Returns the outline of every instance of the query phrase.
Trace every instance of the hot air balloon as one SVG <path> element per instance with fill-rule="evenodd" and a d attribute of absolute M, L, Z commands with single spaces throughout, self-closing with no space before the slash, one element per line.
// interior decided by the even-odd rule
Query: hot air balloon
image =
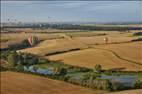
<path fill-rule="evenodd" d="M 29 44 L 32 46 L 36 45 L 38 42 L 38 38 L 35 36 L 30 36 L 28 39 Z"/>

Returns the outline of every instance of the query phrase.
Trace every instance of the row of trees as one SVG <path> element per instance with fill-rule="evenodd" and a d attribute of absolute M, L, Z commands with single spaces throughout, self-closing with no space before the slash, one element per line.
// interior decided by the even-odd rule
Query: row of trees
<path fill-rule="evenodd" d="M 106 26 L 97 26 L 93 25 L 95 26 L 91 25 L 81 25 L 67 24 L 49 24 L 45 23 L 47 24 L 34 24 L 32 25 L 28 24 L 30 25 L 16 26 L 14 27 L 6 26 L 2 28 L 27 28 L 40 29 L 38 28 L 43 29 L 50 28 L 57 29 L 61 29 L 76 30 L 100 30 L 115 31 L 120 31 L 135 30 L 142 30 L 142 28 L 140 27 L 127 27 L 113 26 L 108 26 L 110 27 Z"/>
<path fill-rule="evenodd" d="M 130 87 L 123 87 L 121 83 L 113 83 L 106 79 L 102 79 L 100 78 L 103 71 L 102 68 L 101 64 L 100 66 L 99 64 L 94 67 L 93 70 L 87 69 L 88 68 L 83 68 L 72 66 L 66 68 L 65 69 L 64 64 L 59 67 L 52 66 L 53 70 L 53 74 L 52 77 L 57 79 L 61 79 L 68 82 L 75 84 L 77 84 L 82 85 L 87 87 L 100 89 L 112 91 L 113 90 L 117 90 L 126 89 Z M 37 64 L 42 64 L 46 63 L 48 66 L 49 62 L 51 65 L 51 61 L 49 61 L 46 59 L 39 57 L 38 56 L 27 53 L 22 53 L 14 51 L 10 51 L 8 52 L 2 53 L 1 58 L 7 60 L 11 67 L 12 68 L 14 68 L 19 71 L 24 71 L 24 66 L 31 66 Z M 69 70 L 79 72 L 79 73 L 82 72 L 82 73 L 86 72 L 87 73 L 80 78 L 78 78 L 71 76 L 68 75 L 69 71 L 68 73 Z M 140 80 L 139 82 L 137 82 L 133 88 L 142 88 L 142 84 Z M 34 67 L 34 71 L 36 72 L 38 68 Z"/>
<path fill-rule="evenodd" d="M 46 63 L 50 62 L 46 59 L 40 58 L 38 56 L 27 53 L 22 53 L 18 52 L 18 53 L 15 51 L 6 51 L 8 52 L 4 52 L 1 54 L 1 58 L 6 60 L 6 62 L 7 60 L 11 68 L 15 68 L 20 69 L 24 67 L 22 66 L 30 66 L 36 64 L 42 63 Z"/>

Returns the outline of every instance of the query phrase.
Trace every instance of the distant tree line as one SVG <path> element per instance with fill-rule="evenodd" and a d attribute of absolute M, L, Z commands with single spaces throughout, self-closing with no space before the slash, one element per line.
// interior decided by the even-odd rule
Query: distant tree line
<path fill-rule="evenodd" d="M 110 27 L 102 26 L 97 26 L 93 25 L 95 26 L 91 25 L 81 25 L 67 24 L 33 24 L 31 25 L 14 26 L 6 26 L 2 28 L 27 28 L 40 29 L 38 28 L 43 29 L 51 28 L 54 29 L 58 29 L 73 30 L 98 30 L 113 31 L 120 31 L 135 30 L 142 30 L 142 28 L 140 27 L 131 27 L 127 26 L 129 27 L 115 26 L 108 26 Z"/>

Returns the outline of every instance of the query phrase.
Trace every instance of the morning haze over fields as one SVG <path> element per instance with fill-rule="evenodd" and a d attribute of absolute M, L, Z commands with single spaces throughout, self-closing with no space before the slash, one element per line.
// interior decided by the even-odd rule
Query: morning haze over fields
<path fill-rule="evenodd" d="M 1 94 L 129 94 L 141 94 L 142 90 L 142 1 L 118 1 L 62 1 L 15 1 L 9 0 L 11 1 L 1 1 L 1 25 L 0 54 L 1 52 L 0 62 Z"/>

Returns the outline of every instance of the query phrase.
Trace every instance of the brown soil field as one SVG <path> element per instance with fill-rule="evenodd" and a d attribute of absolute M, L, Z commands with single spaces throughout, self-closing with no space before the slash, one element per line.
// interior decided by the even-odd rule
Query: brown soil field
<path fill-rule="evenodd" d="M 142 66 L 132 63 L 128 62 L 129 61 L 122 60 L 115 56 L 112 52 L 104 50 L 99 49 L 95 49 L 91 48 L 93 49 L 88 49 L 72 52 L 65 53 L 56 55 L 48 56 L 47 58 L 51 60 L 60 60 L 67 64 L 78 66 L 92 68 L 94 68 L 95 65 L 98 64 L 102 65 L 103 69 L 107 69 L 120 68 L 124 68 L 124 70 L 129 71 L 129 70 L 134 71 L 142 71 Z"/>
<path fill-rule="evenodd" d="M 65 82 L 54 80 L 47 78 L 33 75 L 20 73 L 10 72 L 1 72 L 1 94 L 104 94 L 104 91 L 94 90 L 71 84 Z"/>
<path fill-rule="evenodd" d="M 93 47 L 100 48 L 110 50 L 111 50 L 116 53 L 118 53 L 116 54 L 122 57 L 122 58 L 127 59 L 132 61 L 137 62 L 142 64 L 142 42 L 132 42 L 130 43 L 116 44 L 100 45 L 95 46 Z"/>
<path fill-rule="evenodd" d="M 129 90 L 117 92 L 109 93 L 107 94 L 142 94 L 142 89 L 138 89 L 136 90 Z"/>

